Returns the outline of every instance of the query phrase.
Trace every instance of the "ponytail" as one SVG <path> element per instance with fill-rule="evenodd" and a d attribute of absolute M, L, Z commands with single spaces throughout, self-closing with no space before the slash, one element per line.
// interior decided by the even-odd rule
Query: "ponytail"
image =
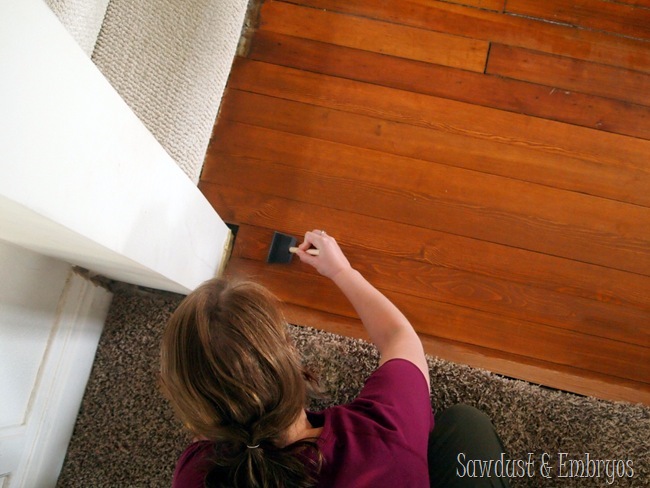
<path fill-rule="evenodd" d="M 207 488 L 310 488 L 316 485 L 316 477 L 320 467 L 318 448 L 315 440 L 302 440 L 288 446 L 281 448 L 270 442 L 262 442 L 253 446 L 249 445 L 227 454 L 228 449 L 223 445 L 215 445 L 214 466 L 207 475 L 205 480 Z"/>

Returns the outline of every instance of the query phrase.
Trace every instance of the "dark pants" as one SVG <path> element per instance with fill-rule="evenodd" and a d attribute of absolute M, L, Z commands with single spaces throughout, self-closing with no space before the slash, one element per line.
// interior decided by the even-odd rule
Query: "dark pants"
<path fill-rule="evenodd" d="M 508 478 L 497 478 L 492 472 L 490 476 L 477 476 L 474 461 L 500 459 L 504 449 L 502 444 L 488 416 L 475 408 L 465 405 L 456 405 L 441 412 L 435 416 L 435 427 L 429 438 L 428 460 L 431 487 L 441 488 L 464 487 L 510 487 Z"/>

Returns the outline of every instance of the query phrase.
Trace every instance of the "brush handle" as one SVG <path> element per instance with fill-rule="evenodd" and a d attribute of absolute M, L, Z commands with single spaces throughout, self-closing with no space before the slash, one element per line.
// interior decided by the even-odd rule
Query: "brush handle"
<path fill-rule="evenodd" d="M 317 249 L 315 249 L 311 248 L 313 249 L 308 249 L 306 252 L 309 254 L 313 256 L 318 256 L 319 254 L 319 250 Z M 289 250 L 290 253 L 296 253 L 298 250 L 298 248 L 296 247 L 290 247 Z"/>

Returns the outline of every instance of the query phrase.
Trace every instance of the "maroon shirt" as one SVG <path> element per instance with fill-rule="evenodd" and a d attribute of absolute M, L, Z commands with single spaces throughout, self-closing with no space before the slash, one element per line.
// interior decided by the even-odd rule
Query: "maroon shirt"
<path fill-rule="evenodd" d="M 411 362 L 401 359 L 394 359 L 383 364 L 367 380 L 359 396 L 350 404 L 330 408 L 318 413 L 308 412 L 308 418 L 314 427 L 324 427 L 318 442 L 323 458 L 323 463 L 319 478 L 318 488 L 409 487 L 429 487 L 427 456 L 428 437 L 433 428 L 433 416 L 426 381 L 420 370 Z M 202 441 L 191 444 L 184 452 L 177 463 L 172 484 L 174 488 L 195 488 L 203 487 L 207 458 L 212 451 L 210 442 Z"/>

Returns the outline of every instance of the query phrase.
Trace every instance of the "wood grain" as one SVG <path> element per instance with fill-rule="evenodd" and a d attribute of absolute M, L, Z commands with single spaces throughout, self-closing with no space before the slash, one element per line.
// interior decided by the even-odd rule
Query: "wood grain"
<path fill-rule="evenodd" d="M 650 8 L 650 0 L 618 0 L 618 3 L 642 7 Z"/>
<path fill-rule="evenodd" d="M 455 4 L 473 7 L 500 12 L 504 11 L 505 5 L 505 0 L 446 0 Z"/>
<path fill-rule="evenodd" d="M 595 0 L 573 0 L 569 2 L 561 0 L 545 0 L 541 2 L 537 0 L 508 0 L 506 12 L 535 17 L 556 22 L 561 22 L 576 26 L 609 32 L 631 37 L 650 40 L 650 10 L 632 5 L 627 5 L 611 1 Z"/>
<path fill-rule="evenodd" d="M 382 230 L 378 237 L 373 236 L 373 251 L 393 256 L 397 259 L 409 259 L 423 264 L 460 270 L 488 277 L 503 278 L 516 283 L 533 286 L 573 296 L 640 309 L 646 313 L 650 312 L 650 298 L 645 291 L 650 288 L 650 278 L 644 276 L 548 255 L 433 230 L 431 225 L 425 229 L 332 209 L 303 202 L 299 205 L 293 201 L 267 195 L 258 195 L 250 201 L 257 206 L 243 215 L 259 226 L 264 226 L 264 218 L 257 216 L 259 208 L 273 209 L 274 205 L 297 206 L 309 214 L 318 216 L 318 223 L 336 233 L 341 240 L 354 247 L 368 246 L 369 237 L 366 233 L 374 226 Z M 232 220 L 231 206 L 245 207 L 246 192 L 234 193 L 230 191 L 227 203 L 219 204 L 218 210 Z M 225 198 L 214 189 L 220 186 L 220 181 L 210 182 L 210 175 L 206 174 L 201 187 L 211 200 Z M 282 229 L 301 236 L 308 228 L 296 226 L 289 229 L 270 225 L 268 227 Z M 332 154 L 310 146 L 314 154 Z M 209 159 L 208 164 L 213 165 L 217 160 Z M 293 212 L 287 212 L 286 217 L 293 217 Z M 265 254 L 268 244 L 258 257 Z M 410 236 L 409 240 L 403 239 L 404 234 Z M 239 246 L 247 246 L 241 239 Z M 270 242 L 272 232 L 265 241 Z M 296 140 L 294 144 L 299 147 L 300 142 Z M 245 135 L 251 132 L 240 131 Z M 255 236 L 253 242 L 260 240 Z"/>
<path fill-rule="evenodd" d="M 261 29 L 287 35 L 298 35 L 313 40 L 416 60 L 456 67 L 474 71 L 483 72 L 487 56 L 488 42 L 481 40 L 476 40 L 393 23 L 353 16 L 344 16 L 318 9 L 307 8 L 292 4 L 279 2 L 268 2 L 263 5 L 261 13 Z M 336 29 L 331 27 L 336 23 Z M 309 26 L 307 30 L 302 27 Z"/>
<path fill-rule="evenodd" d="M 360 50 L 264 31 L 258 31 L 247 57 L 272 64 L 395 88 L 406 91 L 495 108 L 620 134 L 650 139 L 650 108 L 613 99 L 564 90 L 497 76 L 486 76 L 482 74 Z M 547 78 L 541 81 L 547 84 L 552 78 Z"/>
<path fill-rule="evenodd" d="M 593 200 L 588 196 L 496 176 L 466 171 L 440 164 L 427 166 L 427 170 L 410 176 L 408 182 L 422 178 L 438 184 L 429 195 L 408 194 L 414 206 L 410 211 L 427 212 L 431 204 L 440 203 L 448 211 L 436 220 L 449 232 L 508 245 L 643 274 L 650 275 L 650 250 L 646 244 L 650 239 L 650 226 L 637 224 L 648 222 L 650 209 L 603 199 Z M 312 137 L 317 129 L 319 137 L 341 143 L 396 153 L 418 160 L 436 150 L 435 135 L 428 131 L 420 133 L 412 127 L 345 114 L 296 103 L 241 92 L 230 94 L 222 109 L 222 118 Z M 520 209 L 516 214 L 502 209 L 507 205 Z M 444 138 L 440 137 L 438 143 L 441 150 Z M 495 225 L 485 226 L 485 218 Z M 505 195 L 518 195 L 515 200 Z M 468 155 L 473 148 L 466 145 Z M 294 174 L 294 181 L 303 176 Z M 462 145 L 456 149 L 462 155 Z M 594 203 L 600 211 L 594 212 Z M 539 240 L 540 232 L 546 237 Z M 449 145 L 444 150 L 451 153 Z"/>
<path fill-rule="evenodd" d="M 385 142 L 392 145 L 395 153 L 491 173 L 646 206 L 650 206 L 650 193 L 643 190 L 650 188 L 650 172 L 646 163 L 650 148 L 650 142 L 612 134 L 595 136 L 593 130 L 570 128 L 566 125 L 455 101 L 341 79 L 268 64 L 241 60 L 235 64 L 230 81 L 232 88 L 336 110 L 338 119 L 346 117 L 346 113 L 364 115 L 363 119 L 350 115 L 358 127 L 365 125 L 386 134 L 389 127 L 397 132 L 407 131 L 411 134 L 408 143 Z M 303 115 L 303 121 L 325 115 Z M 375 148 L 376 142 L 368 141 L 366 147 Z M 435 149 L 445 145 L 445 153 Z M 402 124 L 416 125 L 415 129 Z"/>
<path fill-rule="evenodd" d="M 299 0 L 300 4 L 342 13 L 367 17 L 387 22 L 393 22 L 405 25 L 519 47 L 646 72 L 650 72 L 650 56 L 646 41 L 617 36 L 608 33 L 576 28 L 523 17 L 510 15 L 438 1 L 420 0 L 408 0 L 404 2 L 368 2 L 341 0 Z"/>
<path fill-rule="evenodd" d="M 563 90 L 569 90 L 626 101 L 650 107 L 650 74 L 560 56 L 550 55 L 534 51 L 497 44 L 492 44 L 489 61 L 486 71 L 491 74 L 542 84 L 548 83 L 552 79 L 554 87 Z"/>

